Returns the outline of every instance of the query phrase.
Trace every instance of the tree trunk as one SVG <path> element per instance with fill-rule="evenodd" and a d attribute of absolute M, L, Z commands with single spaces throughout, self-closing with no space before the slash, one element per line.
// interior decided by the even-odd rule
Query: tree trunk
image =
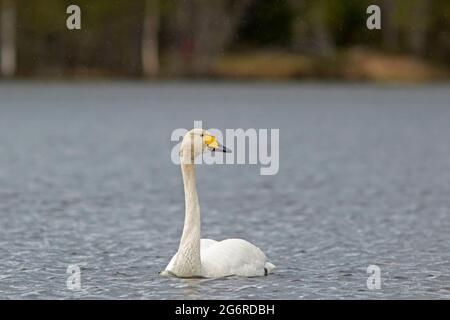
<path fill-rule="evenodd" d="M 396 50 L 398 47 L 398 24 L 396 20 L 396 12 L 397 6 L 395 2 L 397 0 L 383 0 L 382 5 L 382 11 L 381 15 L 383 38 L 383 45 L 386 49 L 391 50 Z"/>
<path fill-rule="evenodd" d="M 297 51 L 301 52 L 306 50 L 308 48 L 307 33 L 308 28 L 304 13 L 305 9 L 305 5 L 304 0 L 289 0 L 289 5 L 293 13 L 292 30 L 293 34 L 292 43 L 292 48 Z"/>
<path fill-rule="evenodd" d="M 14 76 L 16 71 L 16 9 L 14 0 L 4 0 L 1 2 L 0 19 L 1 26 L 0 43 L 0 74 L 4 76 L 9 77 Z"/>
<path fill-rule="evenodd" d="M 426 43 L 427 30 L 429 21 L 429 7 L 430 3 L 426 0 L 414 0 L 411 4 L 411 9 L 412 13 L 411 18 L 412 23 L 410 24 L 409 37 L 409 46 L 413 53 L 417 55 L 423 55 Z"/>
<path fill-rule="evenodd" d="M 171 18 L 170 26 L 173 43 L 170 50 L 170 54 L 171 73 L 180 73 L 186 75 L 201 76 L 208 75 L 212 65 L 217 57 L 223 52 L 235 33 L 243 13 L 248 6 L 251 0 L 241 0 L 237 1 L 227 0 L 184 0 L 176 3 L 176 8 L 174 13 Z"/>
<path fill-rule="evenodd" d="M 316 0 L 312 9 L 312 19 L 311 24 L 313 35 L 313 42 L 314 48 L 317 54 L 321 56 L 329 56 L 335 53 L 334 44 L 332 40 L 332 36 L 328 27 L 327 22 L 327 15 L 326 8 L 327 10 L 327 5 L 325 0 Z"/>
<path fill-rule="evenodd" d="M 290 9 L 294 12 L 294 18 L 292 24 L 293 37 L 292 42 L 292 48 L 297 51 L 322 56 L 329 56 L 335 53 L 335 46 L 332 33 L 327 22 L 327 11 L 328 1 L 326 0 L 307 1 L 301 0 L 289 0 Z"/>
<path fill-rule="evenodd" d="M 159 43 L 158 39 L 160 19 L 159 18 L 159 0 L 145 0 L 144 16 L 142 38 L 142 43 L 141 54 L 143 75 L 146 77 L 156 77 L 159 72 Z"/>

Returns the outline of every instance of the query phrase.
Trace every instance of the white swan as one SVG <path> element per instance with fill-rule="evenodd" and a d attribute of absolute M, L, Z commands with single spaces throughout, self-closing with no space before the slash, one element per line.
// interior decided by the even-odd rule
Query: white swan
<path fill-rule="evenodd" d="M 216 241 L 209 239 L 200 239 L 201 226 L 199 205 L 195 181 L 195 171 L 194 158 L 207 150 L 225 152 L 231 152 L 225 147 L 220 145 L 213 136 L 203 129 L 193 129 L 184 136 L 180 150 L 181 167 L 184 185 L 185 201 L 185 218 L 183 231 L 178 251 L 173 257 L 162 274 L 180 277 L 224 277 L 233 275 L 250 277 L 267 275 L 276 267 L 267 260 L 266 255 L 256 246 L 242 239 L 229 239 L 221 241 Z"/>

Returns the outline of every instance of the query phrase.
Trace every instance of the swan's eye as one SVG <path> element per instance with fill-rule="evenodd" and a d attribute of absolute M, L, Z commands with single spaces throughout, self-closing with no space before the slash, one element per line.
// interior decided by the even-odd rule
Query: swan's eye
<path fill-rule="evenodd" d="M 205 135 L 202 133 L 199 135 L 202 137 Z"/>

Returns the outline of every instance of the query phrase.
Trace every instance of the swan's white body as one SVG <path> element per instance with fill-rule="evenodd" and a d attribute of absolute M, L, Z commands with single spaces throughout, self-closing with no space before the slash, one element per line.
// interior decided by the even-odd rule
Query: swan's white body
<path fill-rule="evenodd" d="M 211 239 L 200 239 L 200 246 L 201 272 L 198 276 L 211 278 L 214 277 L 224 277 L 233 275 L 246 277 L 263 276 L 268 274 L 274 269 L 274 265 L 267 261 L 267 257 L 259 248 L 247 241 L 242 239 L 228 239 L 219 242 Z M 175 254 L 172 258 L 165 271 L 169 274 L 173 274 L 172 269 L 178 254 Z"/>
<path fill-rule="evenodd" d="M 232 276 L 232 275 L 250 277 L 267 275 L 276 267 L 268 261 L 266 255 L 257 247 L 246 240 L 238 239 L 230 239 L 219 241 L 208 239 L 200 239 L 200 212 L 195 182 L 195 167 L 193 159 L 207 148 L 213 146 L 215 151 L 221 146 L 214 140 L 205 140 L 204 136 L 212 137 L 205 131 L 201 129 L 194 129 L 187 133 L 182 142 L 180 155 L 184 186 L 186 211 L 183 232 L 178 251 L 173 257 L 164 271 L 163 275 L 173 275 L 179 277 L 206 277 L 210 278 Z"/>

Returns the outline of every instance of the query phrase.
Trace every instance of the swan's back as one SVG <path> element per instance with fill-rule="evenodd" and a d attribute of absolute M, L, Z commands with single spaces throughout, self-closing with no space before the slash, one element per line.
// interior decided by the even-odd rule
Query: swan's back
<path fill-rule="evenodd" d="M 234 275 L 250 277 L 255 276 L 263 276 L 271 272 L 274 267 L 273 264 L 269 263 L 265 254 L 259 248 L 247 241 L 242 239 L 229 239 L 218 242 L 210 243 L 206 246 L 202 246 L 201 250 L 202 276 L 207 277 L 222 277 Z"/>

